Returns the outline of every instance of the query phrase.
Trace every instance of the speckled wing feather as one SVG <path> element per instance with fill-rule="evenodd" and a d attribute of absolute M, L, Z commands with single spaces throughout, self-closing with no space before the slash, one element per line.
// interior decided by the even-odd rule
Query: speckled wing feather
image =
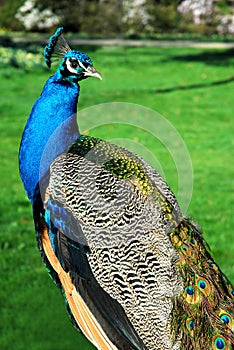
<path fill-rule="evenodd" d="M 98 139 L 87 137 L 80 137 L 77 142 L 72 145 L 68 152 L 63 154 L 55 160 L 50 169 L 50 180 L 44 203 L 47 212 L 54 212 L 56 207 L 62 207 L 65 212 L 65 217 L 59 213 L 58 217 L 63 224 L 68 213 L 79 223 L 79 230 L 72 229 L 72 225 L 67 222 L 64 229 L 60 228 L 60 232 L 77 244 L 88 248 L 85 266 L 90 266 L 90 270 L 97 284 L 123 309 L 125 317 L 148 349 L 172 349 L 171 339 L 170 316 L 173 307 L 172 298 L 180 293 L 182 289 L 182 282 L 176 266 L 179 256 L 172 246 L 168 234 L 182 217 L 174 196 L 159 175 L 146 163 L 139 157 L 119 147 Z M 111 315 L 116 307 L 112 303 L 107 314 Z M 83 276 L 77 264 L 75 270 L 76 275 Z M 55 226 L 59 227 L 58 220 L 50 217 Z M 98 304 L 99 300 L 92 295 L 92 303 Z M 113 320 L 109 315 L 109 323 L 113 325 Z M 76 256 L 80 255 L 80 251 L 77 247 Z M 73 260 L 69 254 L 68 263 Z M 125 329 L 123 333 L 129 338 Z M 60 253 L 61 249 L 53 248 Z M 121 317 L 115 321 L 120 323 Z M 125 349 L 120 345 L 117 349 Z M 74 283 L 78 291 L 78 284 Z"/>

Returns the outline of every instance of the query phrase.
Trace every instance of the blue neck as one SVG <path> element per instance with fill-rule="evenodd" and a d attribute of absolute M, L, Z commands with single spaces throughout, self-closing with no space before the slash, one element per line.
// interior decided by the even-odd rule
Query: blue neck
<path fill-rule="evenodd" d="M 58 70 L 53 76 L 48 79 L 40 96 L 34 105 L 26 124 L 21 142 L 19 155 L 20 173 L 26 192 L 32 202 L 34 192 L 39 180 L 42 178 L 49 169 L 50 164 L 56 157 L 67 149 L 70 144 L 78 138 L 79 134 L 76 118 L 77 105 L 79 92 L 79 85 L 75 82 L 71 82 L 64 80 Z"/>

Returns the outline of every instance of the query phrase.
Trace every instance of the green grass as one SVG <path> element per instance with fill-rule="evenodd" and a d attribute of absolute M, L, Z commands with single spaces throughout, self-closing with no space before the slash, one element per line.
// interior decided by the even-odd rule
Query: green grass
<path fill-rule="evenodd" d="M 233 194 L 233 117 L 234 102 L 233 98 L 234 78 L 233 66 L 234 60 L 232 50 L 204 50 L 184 48 L 120 48 L 106 47 L 86 51 L 92 56 L 96 67 L 102 74 L 104 78 L 102 82 L 90 79 L 82 82 L 79 109 L 107 102 L 128 102 L 148 107 L 160 113 L 172 123 L 183 139 L 190 154 L 194 175 L 194 185 L 192 199 L 187 213 L 200 224 L 216 260 L 230 280 L 234 283 Z M 6 65 L 0 67 L 1 83 L 0 87 L 1 175 L 1 209 L 0 262 L 1 278 L 0 301 L 0 343 L 3 350 L 11 348 L 17 350 L 89 349 L 86 342 L 72 327 L 64 309 L 62 297 L 49 278 L 39 256 L 36 245 L 30 204 L 27 199 L 19 177 L 17 154 L 23 128 L 33 103 L 40 93 L 43 85 L 50 73 L 44 69 L 37 68 L 26 71 L 21 68 L 13 68 Z M 140 129 L 121 126 L 110 125 L 97 127 L 91 131 L 93 135 L 108 139 L 127 138 L 139 142 L 152 151 L 160 164 L 168 182 L 174 191 L 178 190 L 176 167 L 166 148 L 159 142 Z M 97 122 L 100 126 L 105 119 L 100 117 Z"/>

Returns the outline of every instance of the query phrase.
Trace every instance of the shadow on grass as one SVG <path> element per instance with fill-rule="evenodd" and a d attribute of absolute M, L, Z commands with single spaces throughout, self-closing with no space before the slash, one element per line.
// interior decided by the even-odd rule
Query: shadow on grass
<path fill-rule="evenodd" d="M 153 92 L 156 93 L 169 93 L 174 91 L 185 90 L 189 90 L 203 88 L 208 88 L 221 85 L 228 84 L 234 81 L 234 76 L 231 77 L 227 79 L 212 82 L 204 83 L 200 83 L 188 85 L 181 85 L 169 88 L 159 89 L 154 90 Z"/>
<path fill-rule="evenodd" d="M 234 63 L 234 50 L 232 47 L 231 49 L 221 50 L 211 50 L 197 53 L 193 54 L 187 54 L 171 56 L 171 60 L 183 61 L 198 62 L 202 62 L 209 65 L 218 65 L 216 66 L 230 65 Z"/>

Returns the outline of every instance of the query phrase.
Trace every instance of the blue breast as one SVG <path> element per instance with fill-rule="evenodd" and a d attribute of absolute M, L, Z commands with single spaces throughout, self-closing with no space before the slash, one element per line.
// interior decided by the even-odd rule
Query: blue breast
<path fill-rule="evenodd" d="M 26 124 L 21 142 L 19 155 L 20 169 L 21 177 L 28 197 L 32 201 L 34 192 L 37 184 L 41 177 L 47 172 L 52 161 L 60 154 L 67 149 L 70 144 L 78 138 L 78 129 L 75 112 L 76 113 L 79 90 L 77 83 L 62 83 L 58 70 L 53 76 L 49 78 L 44 87 L 41 95 L 34 105 Z"/>

